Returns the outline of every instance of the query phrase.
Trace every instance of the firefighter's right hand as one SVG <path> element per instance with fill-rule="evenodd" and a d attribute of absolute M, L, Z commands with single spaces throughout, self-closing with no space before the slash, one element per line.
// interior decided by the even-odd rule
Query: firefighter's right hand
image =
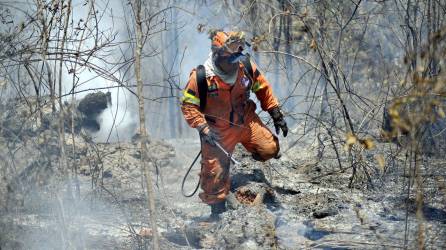
<path fill-rule="evenodd" d="M 216 146 L 216 141 L 217 143 L 220 139 L 218 134 L 211 130 L 209 126 L 206 124 L 198 127 L 197 128 L 197 129 L 199 132 L 201 140 L 213 146 Z"/>

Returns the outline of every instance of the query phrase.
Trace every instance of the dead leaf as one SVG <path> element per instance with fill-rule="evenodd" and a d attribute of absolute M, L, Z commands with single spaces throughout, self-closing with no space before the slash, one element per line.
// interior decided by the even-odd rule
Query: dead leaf
<path fill-rule="evenodd" d="M 375 145 L 372 139 L 370 138 L 366 138 L 368 139 L 361 140 L 361 144 L 363 145 L 366 150 L 369 150 L 374 148 L 375 146 Z"/>
<path fill-rule="evenodd" d="M 317 44 L 315 40 L 316 39 L 312 39 L 311 43 L 310 44 L 310 48 L 314 50 L 318 49 L 317 48 Z"/>
<path fill-rule="evenodd" d="M 201 24 L 201 23 L 197 25 L 197 30 L 199 33 L 203 33 L 205 31 L 206 27 L 206 25 L 205 24 Z"/>
<path fill-rule="evenodd" d="M 437 111 L 438 115 L 442 118 L 445 118 L 446 116 L 446 115 L 442 107 L 440 106 L 438 106 L 438 110 Z"/>
<path fill-rule="evenodd" d="M 263 199 L 262 195 L 258 194 L 257 194 L 254 200 L 251 205 L 253 206 L 257 206 L 263 203 Z"/>
<path fill-rule="evenodd" d="M 378 165 L 383 173 L 384 170 L 385 164 L 385 159 L 383 155 L 379 154 L 374 156 L 376 161 L 377 161 Z"/>
<path fill-rule="evenodd" d="M 153 235 L 152 229 L 143 227 L 144 228 L 141 228 L 138 234 L 141 237 L 152 237 Z"/>
<path fill-rule="evenodd" d="M 210 226 L 211 224 L 211 222 L 202 221 L 204 222 L 200 222 L 198 223 L 199 227 L 205 228 Z"/>
<path fill-rule="evenodd" d="M 351 146 L 357 142 L 357 138 L 354 134 L 350 133 L 349 132 L 346 136 L 346 145 L 350 147 Z"/>
<path fill-rule="evenodd" d="M 22 20 L 22 22 L 20 22 L 19 27 L 19 32 L 23 31 L 25 28 L 25 24 Z"/>
<path fill-rule="evenodd" d="M 308 10 L 309 9 L 305 8 L 303 13 L 301 15 L 302 17 L 306 17 L 308 14 Z"/>
<path fill-rule="evenodd" d="M 398 109 L 398 105 L 393 105 L 388 109 L 388 113 L 391 118 L 396 119 L 400 117 Z"/>

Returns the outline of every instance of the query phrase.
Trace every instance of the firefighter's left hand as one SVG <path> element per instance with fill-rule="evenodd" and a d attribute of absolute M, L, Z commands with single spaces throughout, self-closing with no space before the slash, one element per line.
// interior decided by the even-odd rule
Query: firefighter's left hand
<path fill-rule="evenodd" d="M 283 114 L 280 108 L 281 107 L 275 107 L 268 111 L 271 116 L 273 120 L 276 131 L 276 134 L 279 135 L 280 131 L 281 130 L 282 130 L 283 136 L 286 137 L 288 132 L 288 128 L 285 120 L 284 119 Z"/>

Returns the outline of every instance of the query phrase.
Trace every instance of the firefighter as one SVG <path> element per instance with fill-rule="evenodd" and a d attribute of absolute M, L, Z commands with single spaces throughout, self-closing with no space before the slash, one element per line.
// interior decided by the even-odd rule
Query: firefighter
<path fill-rule="evenodd" d="M 198 195 L 202 201 L 211 206 L 211 218 L 218 219 L 220 214 L 226 210 L 225 200 L 230 190 L 230 183 L 229 172 L 230 160 L 219 146 L 232 153 L 237 143 L 241 143 L 251 154 L 253 158 L 259 161 L 266 161 L 270 159 L 279 157 L 279 140 L 260 119 L 256 113 L 256 104 L 249 99 L 250 91 L 254 93 L 260 102 L 262 109 L 270 114 L 273 120 L 277 135 L 282 131 L 284 137 L 288 134 L 288 128 L 278 102 L 269 83 L 254 63 L 243 52 L 246 44 L 244 32 L 231 32 L 217 31 L 210 34 L 211 44 L 211 52 L 204 65 L 192 70 L 189 80 L 183 92 L 181 108 L 185 119 L 190 126 L 198 130 L 201 140 L 202 154 L 200 179 L 202 192 Z"/>

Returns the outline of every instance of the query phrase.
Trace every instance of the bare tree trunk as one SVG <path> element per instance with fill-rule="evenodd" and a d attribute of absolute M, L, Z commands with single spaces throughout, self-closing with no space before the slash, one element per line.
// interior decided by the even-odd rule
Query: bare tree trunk
<path fill-rule="evenodd" d="M 67 34 L 67 31 L 69 23 L 69 19 L 71 12 L 71 0 L 69 0 L 67 6 L 66 15 L 65 15 L 63 35 L 60 48 L 59 75 L 59 96 L 58 100 L 59 108 L 59 133 L 60 155 L 60 163 L 62 172 L 64 175 L 64 177 L 68 177 L 68 167 L 67 160 L 65 152 L 65 148 L 64 113 L 62 98 L 62 90 L 63 86 L 62 77 L 63 58 L 65 42 Z"/>
<path fill-rule="evenodd" d="M 142 168 L 145 176 L 146 182 L 146 189 L 148 197 L 149 216 L 153 234 L 153 249 L 157 250 L 161 248 L 159 248 L 159 238 L 157 228 L 156 219 L 156 215 L 155 198 L 151 176 L 149 169 L 149 162 L 148 151 L 147 147 L 148 139 L 147 131 L 145 125 L 144 99 L 143 96 L 143 85 L 141 73 L 141 59 L 143 35 L 142 34 L 141 7 L 142 3 L 141 0 L 135 0 L 134 4 L 135 10 L 136 34 L 135 63 L 135 73 L 137 84 L 137 91 L 139 107 L 140 129 L 140 134 L 142 138 L 141 143 L 141 158 Z"/>
<path fill-rule="evenodd" d="M 65 41 L 67 36 L 67 32 L 71 10 L 71 0 L 69 0 L 67 6 L 64 22 L 61 44 L 60 45 L 59 72 L 58 78 L 59 82 L 59 96 L 58 100 L 59 108 L 59 141 L 60 153 L 59 164 L 61 172 L 63 175 L 64 180 L 68 180 L 67 190 L 68 194 L 68 197 L 72 197 L 71 184 L 69 178 L 68 163 L 65 151 L 65 135 L 64 112 L 62 98 L 62 89 L 63 85 L 62 76 L 64 51 Z M 61 234 L 63 238 L 62 240 L 64 248 L 68 248 L 70 246 L 68 232 L 65 222 L 65 215 L 64 210 L 63 201 L 57 193 L 55 197 L 58 197 L 60 213 L 60 217 L 62 226 L 62 230 Z M 63 8 L 61 11 L 61 17 L 63 14 Z"/>
<path fill-rule="evenodd" d="M 53 80 L 55 81 L 51 81 L 50 76 L 49 74 L 48 76 L 49 80 L 48 85 L 49 83 L 50 93 L 51 103 L 53 115 L 56 111 L 55 97 L 56 89 L 55 91 L 56 85 L 56 79 Z M 46 34 L 46 32 L 44 32 L 44 35 L 47 35 L 45 42 L 46 49 L 48 49 L 49 43 L 50 33 Z M 54 5 L 54 2 L 56 1 L 53 0 L 51 4 Z M 59 31 L 56 33 L 58 33 L 57 37 L 59 37 Z M 56 74 L 56 72 L 54 69 L 54 74 Z M 45 56 L 47 52 L 48 51 L 45 51 Z M 48 29 L 48 33 L 49 31 L 51 29 Z M 51 72 L 50 70 L 47 71 Z M 56 78 L 56 76 L 53 77 Z M 48 68 L 49 70 L 49 65 Z"/>
<path fill-rule="evenodd" d="M 76 161 L 77 159 L 76 153 L 75 134 L 75 121 L 74 117 L 75 111 L 75 89 L 77 86 L 77 82 L 76 78 L 77 74 L 77 68 L 79 60 L 79 56 L 77 56 L 74 65 L 74 70 L 72 80 L 72 84 L 71 107 L 71 117 L 72 151 L 72 156 L 73 160 L 72 171 L 74 175 L 75 189 L 76 198 L 80 201 L 80 185 L 78 177 L 78 166 Z M 77 52 L 79 54 L 81 50 L 84 41 L 84 37 L 86 29 L 83 29 L 79 41 Z M 87 13 L 87 17 L 85 23 L 86 24 L 89 22 L 94 5 L 94 1 L 90 1 L 90 6 Z"/>
<path fill-rule="evenodd" d="M 415 171 L 416 193 L 416 216 L 418 224 L 418 228 L 417 247 L 419 249 L 425 249 L 426 240 L 424 220 L 423 207 L 423 182 L 420 167 L 421 169 L 420 163 L 418 157 L 418 152 L 416 152 L 415 151 L 414 161 L 415 167 Z M 418 151 L 418 144 L 417 146 L 417 151 Z"/>
<path fill-rule="evenodd" d="M 48 86 L 50 91 L 50 95 L 52 111 L 54 114 L 55 110 L 54 91 L 53 86 L 53 82 L 52 77 L 51 70 L 47 61 L 48 48 L 49 44 L 50 31 L 50 27 L 47 26 L 46 20 L 44 15 L 44 11 L 45 5 L 42 1 L 43 0 L 37 0 L 38 12 L 38 17 L 41 23 L 42 27 L 42 52 L 41 50 L 42 56 L 42 73 L 43 71 L 44 65 L 47 68 Z M 43 74 L 41 74 L 38 81 L 40 85 L 41 81 L 42 83 L 42 78 Z"/>

